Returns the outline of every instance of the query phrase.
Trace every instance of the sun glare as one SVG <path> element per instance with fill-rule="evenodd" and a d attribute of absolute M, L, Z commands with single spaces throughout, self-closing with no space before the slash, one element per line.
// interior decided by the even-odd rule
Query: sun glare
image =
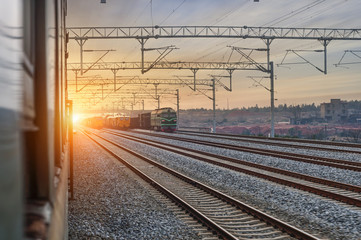
<path fill-rule="evenodd" d="M 79 115 L 75 114 L 73 116 L 73 124 L 77 123 L 77 122 L 79 119 Z"/>

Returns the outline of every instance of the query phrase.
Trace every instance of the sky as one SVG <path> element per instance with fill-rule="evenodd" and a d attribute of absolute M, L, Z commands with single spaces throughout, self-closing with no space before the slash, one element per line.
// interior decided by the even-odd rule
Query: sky
<path fill-rule="evenodd" d="M 263 0 L 256 2 L 252 0 L 124 0 L 106 0 L 106 4 L 101 4 L 99 0 L 73 0 L 68 2 L 67 27 L 119 27 L 142 26 L 233 26 L 274 27 L 293 27 L 344 28 L 361 29 L 361 5 L 359 0 Z M 338 63 L 346 50 L 361 50 L 361 43 L 357 41 L 331 41 L 327 48 L 328 74 L 325 75 L 309 64 L 298 64 L 286 65 L 280 63 L 293 63 L 303 61 L 294 54 L 288 54 L 285 58 L 286 50 L 322 50 L 321 42 L 308 40 L 276 40 L 271 43 L 271 59 L 275 64 L 275 105 L 286 104 L 290 105 L 328 102 L 332 98 L 340 98 L 344 100 L 361 100 L 360 64 L 343 65 L 335 68 L 334 64 Z M 237 61 L 241 58 L 227 46 L 233 46 L 251 48 L 265 48 L 265 42 L 257 39 L 182 39 L 173 38 L 169 39 L 151 39 L 146 42 L 146 48 L 152 48 L 173 45 L 178 48 L 166 56 L 167 61 L 185 61 L 218 62 Z M 217 87 L 216 96 L 217 108 L 239 108 L 251 106 L 270 106 L 270 93 L 264 87 L 269 88 L 269 79 L 264 78 L 261 83 L 263 87 L 252 79 L 259 81 L 259 76 L 266 75 L 256 71 L 234 71 L 233 76 L 233 89 L 231 93 L 220 86 Z M 124 40 L 107 40 L 90 40 L 85 43 L 84 49 L 115 49 L 107 54 L 101 61 L 108 62 L 122 62 L 141 61 L 140 43 L 136 39 Z M 180 89 L 180 108 L 212 108 L 212 101 L 206 96 L 187 87 L 163 85 L 158 85 L 159 91 Z M 143 75 L 138 71 L 121 71 L 116 74 L 122 76 L 137 76 L 143 78 L 166 78 L 187 77 L 193 74 L 190 70 L 151 70 Z M 323 53 L 303 51 L 301 55 L 319 68 L 323 68 Z M 79 45 L 73 40 L 69 44 L 70 55 L 69 62 L 80 62 Z M 196 76 L 201 79 L 211 79 L 213 75 L 226 76 L 226 71 L 213 71 L 199 70 Z M 161 95 L 161 107 L 175 107 L 176 99 L 174 95 Z M 102 53 L 98 52 L 85 52 L 83 62 L 95 62 Z M 117 105 L 121 103 L 119 99 L 109 97 L 93 107 Z M 113 72 L 90 71 L 85 75 L 103 78 L 112 78 Z M 347 53 L 342 62 L 361 62 L 360 57 Z M 266 62 L 265 53 L 252 53 L 251 57 L 259 62 Z M 145 99 L 145 109 L 157 108 L 157 102 L 153 99 Z M 158 56 L 153 51 L 145 53 L 146 61 L 151 61 Z M 155 92 L 153 85 L 144 87 L 149 94 Z M 74 74 L 70 70 L 68 79 L 75 79 Z M 139 100 L 134 109 L 142 108 Z M 222 82 L 227 85 L 227 79 L 222 77 Z M 212 96 L 212 92 L 207 90 L 206 95 Z"/>

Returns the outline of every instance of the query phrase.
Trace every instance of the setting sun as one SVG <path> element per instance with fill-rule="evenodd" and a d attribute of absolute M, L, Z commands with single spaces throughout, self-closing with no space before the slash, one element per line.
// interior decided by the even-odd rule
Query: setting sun
<path fill-rule="evenodd" d="M 74 114 L 73 117 L 73 124 L 77 123 L 79 119 L 79 115 L 78 114 Z"/>

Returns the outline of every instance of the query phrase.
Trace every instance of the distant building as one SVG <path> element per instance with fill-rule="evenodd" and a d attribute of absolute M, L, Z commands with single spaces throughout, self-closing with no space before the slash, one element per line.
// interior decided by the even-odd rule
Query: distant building
<path fill-rule="evenodd" d="M 313 111 L 311 112 L 300 112 L 296 114 L 294 114 L 294 116 L 289 118 L 289 120 L 290 124 L 294 125 L 298 125 L 309 124 L 320 122 L 324 122 L 324 118 L 320 118 L 320 113 L 318 112 Z"/>
<path fill-rule="evenodd" d="M 347 121 L 348 115 L 347 101 L 342 101 L 339 99 L 331 99 L 331 103 L 321 103 L 320 108 L 321 113 L 320 111 L 321 118 L 323 118 L 329 122 L 340 122 Z"/>

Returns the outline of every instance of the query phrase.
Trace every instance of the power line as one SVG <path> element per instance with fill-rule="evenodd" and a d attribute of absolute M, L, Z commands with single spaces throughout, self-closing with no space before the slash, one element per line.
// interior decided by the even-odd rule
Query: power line
<path fill-rule="evenodd" d="M 289 13 L 275 19 L 269 22 L 262 25 L 263 26 L 267 25 L 270 26 L 277 24 L 286 20 L 289 19 L 294 16 L 310 9 L 326 1 L 324 0 L 317 0 L 313 2 L 297 9 Z M 236 40 L 234 43 L 240 42 L 242 40 Z M 309 43 L 305 45 L 314 45 L 315 44 Z M 224 42 L 231 41 L 229 40 L 228 40 Z"/>
<path fill-rule="evenodd" d="M 229 11 L 224 14 L 216 19 L 215 20 L 214 22 L 210 23 L 210 25 L 213 25 L 218 23 L 224 20 L 237 11 L 243 7 L 244 3 L 245 2 L 241 3 L 239 7 L 235 8 L 233 8 Z M 248 0 L 245 1 L 248 2 Z"/>
<path fill-rule="evenodd" d="M 297 15 L 314 7 L 326 1 L 324 0 L 317 0 L 313 2 L 295 10 L 282 16 L 275 19 L 261 26 L 269 25 L 267 26 L 273 26 L 286 20 L 293 17 L 293 16 Z"/>
<path fill-rule="evenodd" d="M 139 14 L 133 23 L 134 25 L 142 15 L 143 13 L 148 7 L 150 5 L 152 0 L 150 0 L 148 3 Z"/>
<path fill-rule="evenodd" d="M 224 49 L 225 48 L 227 47 L 225 45 L 224 47 L 217 49 L 202 56 L 201 56 L 194 60 L 195 61 L 197 61 L 204 58 L 208 56 L 216 53 Z M 207 49 L 206 51 L 208 51 Z"/>
<path fill-rule="evenodd" d="M 326 14 L 327 12 L 333 9 L 337 9 L 340 5 L 342 5 L 348 1 L 346 0 L 342 2 L 338 2 L 332 5 L 328 6 L 326 6 L 318 11 L 314 12 L 315 13 L 310 13 L 306 16 L 305 16 L 298 21 L 292 24 L 294 26 L 300 23 L 301 22 L 311 19 L 315 19 L 315 17 Z"/>
<path fill-rule="evenodd" d="M 282 22 L 310 9 L 326 1 L 324 0 L 317 0 L 311 3 L 310 3 L 282 16 L 270 21 L 270 22 L 263 24 L 262 26 L 268 25 L 271 26 Z M 242 6 L 239 7 L 233 10 L 231 10 L 222 16 L 217 19 L 215 23 L 217 23 L 223 20 L 241 8 Z M 214 53 L 215 52 L 219 51 L 225 47 L 222 47 L 222 48 L 205 55 L 197 59 L 198 60 Z M 218 46 L 222 44 L 226 43 L 233 40 L 228 40 L 224 41 L 220 42 L 222 43 L 217 44 Z M 237 40 L 232 43 L 237 43 L 241 41 L 242 40 Z"/>
<path fill-rule="evenodd" d="M 153 6 L 152 1 L 154 0 L 150 0 L 150 4 L 151 18 L 152 26 L 154 26 L 153 19 Z"/>
<path fill-rule="evenodd" d="M 184 0 L 174 9 L 173 10 L 166 18 L 161 21 L 159 25 L 161 25 L 173 14 L 187 1 L 185 0 Z"/>

